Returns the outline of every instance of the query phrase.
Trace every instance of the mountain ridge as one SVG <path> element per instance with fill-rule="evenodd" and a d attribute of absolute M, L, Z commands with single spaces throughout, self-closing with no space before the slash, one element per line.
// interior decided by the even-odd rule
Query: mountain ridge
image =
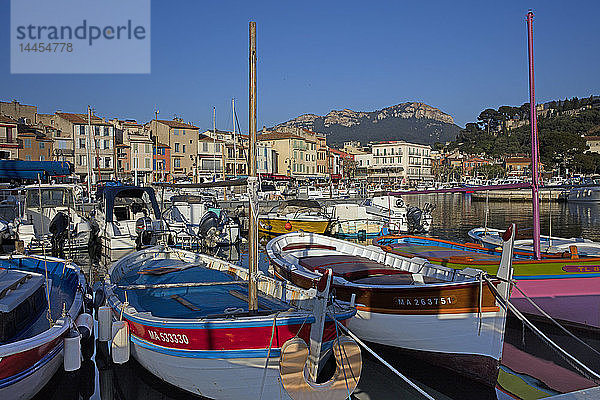
<path fill-rule="evenodd" d="M 295 118 L 277 125 L 271 129 L 276 130 L 283 127 L 296 127 L 326 134 L 328 145 L 342 145 L 344 141 L 356 140 L 366 143 L 370 141 L 397 140 L 402 140 L 424 144 L 429 144 L 454 140 L 460 129 L 454 122 L 453 117 L 436 108 L 420 102 L 406 102 L 373 111 L 354 111 L 350 109 L 334 110 L 323 116 L 312 114 L 303 114 Z"/>

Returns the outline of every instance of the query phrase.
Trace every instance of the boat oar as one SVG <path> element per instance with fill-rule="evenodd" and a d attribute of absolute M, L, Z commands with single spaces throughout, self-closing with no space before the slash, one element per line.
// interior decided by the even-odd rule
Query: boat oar
<path fill-rule="evenodd" d="M 122 285 L 116 286 L 120 289 L 128 290 L 145 289 L 164 289 L 186 287 L 203 287 L 208 286 L 231 285 L 247 285 L 247 281 L 226 281 L 224 282 L 200 282 L 178 283 L 152 284 L 126 285 Z"/>

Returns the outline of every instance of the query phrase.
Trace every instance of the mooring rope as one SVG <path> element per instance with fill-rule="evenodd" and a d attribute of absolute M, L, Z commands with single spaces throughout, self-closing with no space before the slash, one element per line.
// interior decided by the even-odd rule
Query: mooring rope
<path fill-rule="evenodd" d="M 598 384 L 600 381 L 600 375 L 588 367 L 561 347 L 541 331 L 518 310 L 508 299 L 504 299 L 497 291 L 495 287 L 489 279 L 486 276 L 485 278 L 489 285 L 495 296 L 501 299 L 505 303 L 507 308 L 511 311 L 540 338 L 550 344 L 558 354 L 561 354 L 566 361 L 582 375 Z"/>
<path fill-rule="evenodd" d="M 274 316 L 271 335 L 267 356 L 265 362 L 260 389 L 260 394 L 259 399 L 262 399 L 266 377 L 266 376 L 268 369 L 268 365 L 269 361 L 274 337 L 276 329 L 276 319 L 279 313 L 278 311 Z"/>

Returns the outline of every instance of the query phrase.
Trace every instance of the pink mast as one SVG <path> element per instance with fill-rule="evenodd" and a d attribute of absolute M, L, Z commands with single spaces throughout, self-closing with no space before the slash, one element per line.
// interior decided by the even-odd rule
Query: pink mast
<path fill-rule="evenodd" d="M 530 105 L 530 117 L 531 135 L 532 183 L 533 219 L 533 246 L 535 259 L 541 259 L 540 240 L 541 231 L 540 226 L 539 194 L 538 191 L 538 172 L 539 154 L 537 132 L 537 118 L 535 96 L 534 67 L 533 50 L 533 13 L 530 9 L 527 15 L 528 41 L 529 77 Z"/>

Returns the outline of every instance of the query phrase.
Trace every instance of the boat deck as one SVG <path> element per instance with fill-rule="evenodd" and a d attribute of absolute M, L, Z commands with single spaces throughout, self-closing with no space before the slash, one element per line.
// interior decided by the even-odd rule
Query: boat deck
<path fill-rule="evenodd" d="M 428 259 L 435 258 L 444 260 L 448 260 L 453 257 L 455 258 L 459 257 L 471 261 L 500 262 L 500 255 L 479 252 L 475 251 L 445 247 L 441 245 L 428 245 L 400 242 L 398 243 L 394 243 L 389 245 L 394 253 L 402 255 L 410 255 Z"/>
<path fill-rule="evenodd" d="M 299 264 L 309 270 L 324 273 L 326 269 L 331 269 L 334 275 L 341 277 L 351 282 L 359 284 L 378 285 L 409 285 L 415 283 L 414 274 L 410 272 L 387 266 L 364 257 L 349 255 L 338 253 L 334 254 L 300 257 Z M 432 277 L 423 276 L 423 283 L 435 283 L 442 281 Z"/>
<path fill-rule="evenodd" d="M 127 301 L 139 312 L 149 312 L 152 316 L 162 318 L 190 319 L 211 317 L 231 313 L 236 313 L 248 310 L 248 289 L 247 282 L 241 280 L 238 284 L 214 285 L 191 287 L 185 285 L 189 283 L 208 282 L 233 282 L 235 278 L 226 273 L 208 268 L 200 264 L 190 264 L 181 260 L 169 259 L 158 259 L 147 262 L 142 268 L 135 268 L 128 272 L 118 283 L 115 293 L 123 302 L 127 291 Z M 273 312 L 289 310 L 289 306 L 273 298 L 259 295 L 259 310 Z M 170 288 L 151 287 L 162 284 L 181 284 Z M 130 285 L 145 285 L 144 289 L 123 288 Z"/>

